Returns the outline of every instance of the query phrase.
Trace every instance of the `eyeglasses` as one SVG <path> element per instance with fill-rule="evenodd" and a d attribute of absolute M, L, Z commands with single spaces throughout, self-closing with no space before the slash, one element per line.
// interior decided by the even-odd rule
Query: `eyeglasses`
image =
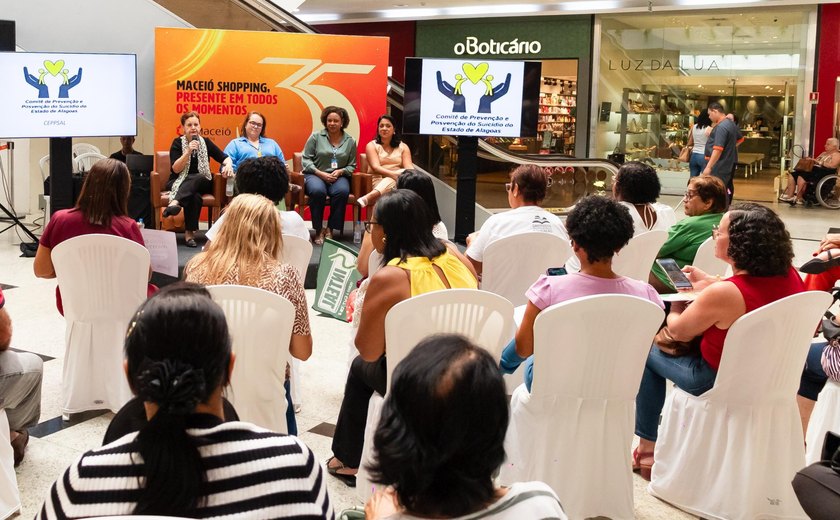
<path fill-rule="evenodd" d="M 378 222 L 370 221 L 365 221 L 364 224 L 364 229 L 367 233 L 371 233 L 372 227 L 374 225 L 378 225 Z"/>
<path fill-rule="evenodd" d="M 512 187 L 512 183 L 505 183 L 505 188 L 507 192 L 511 191 Z"/>
<path fill-rule="evenodd" d="M 718 225 L 713 225 L 712 228 L 712 236 L 714 240 L 716 240 L 722 236 L 722 233 Z"/>
<path fill-rule="evenodd" d="M 253 127 L 258 128 L 260 128 L 264 126 L 262 125 L 264 124 L 253 121 L 249 121 L 248 124 Z"/>
<path fill-rule="evenodd" d="M 684 199 L 690 199 L 697 195 L 697 192 L 689 190 L 687 190 L 684 194 Z"/>

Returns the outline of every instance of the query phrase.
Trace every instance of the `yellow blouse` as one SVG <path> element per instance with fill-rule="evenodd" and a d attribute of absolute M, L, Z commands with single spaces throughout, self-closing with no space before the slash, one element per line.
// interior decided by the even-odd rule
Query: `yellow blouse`
<path fill-rule="evenodd" d="M 431 260 L 425 257 L 408 257 L 405 262 L 400 262 L 399 258 L 392 259 L 387 265 L 399 267 L 409 272 L 410 276 L 411 296 L 413 296 L 447 288 L 433 266 L 440 268 L 449 284 L 450 288 L 477 288 L 477 281 L 468 268 L 455 256 L 448 251 Z"/>

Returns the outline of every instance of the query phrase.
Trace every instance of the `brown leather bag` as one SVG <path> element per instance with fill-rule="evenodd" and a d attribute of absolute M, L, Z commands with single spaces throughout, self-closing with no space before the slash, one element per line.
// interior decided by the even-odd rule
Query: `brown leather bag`
<path fill-rule="evenodd" d="M 182 209 L 177 215 L 165 217 L 163 213 L 166 207 L 162 207 L 160 210 L 160 221 L 161 229 L 165 231 L 179 232 L 183 232 L 185 229 L 184 210 Z"/>
<path fill-rule="evenodd" d="M 679 341 L 674 339 L 671 335 L 666 325 L 655 335 L 654 342 L 661 352 L 676 357 L 694 354 L 700 351 L 700 344 L 702 337 L 698 336 L 689 341 Z"/>
<path fill-rule="evenodd" d="M 794 171 L 806 173 L 811 173 L 815 164 L 815 159 L 807 157 L 803 157 L 798 161 L 794 167 Z"/>

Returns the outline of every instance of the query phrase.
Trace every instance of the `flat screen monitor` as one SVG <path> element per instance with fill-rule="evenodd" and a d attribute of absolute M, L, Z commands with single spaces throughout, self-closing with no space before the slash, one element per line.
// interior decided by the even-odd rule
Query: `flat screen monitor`
<path fill-rule="evenodd" d="M 541 69 L 541 62 L 519 61 L 503 61 L 476 59 L 450 59 L 406 58 L 405 104 L 403 132 L 407 134 L 443 135 L 491 137 L 536 137 Z"/>
<path fill-rule="evenodd" d="M 89 54 L 49 52 L 0 52 L 0 127 L 0 138 L 85 137 L 137 135 L 137 91 L 136 54 Z"/>

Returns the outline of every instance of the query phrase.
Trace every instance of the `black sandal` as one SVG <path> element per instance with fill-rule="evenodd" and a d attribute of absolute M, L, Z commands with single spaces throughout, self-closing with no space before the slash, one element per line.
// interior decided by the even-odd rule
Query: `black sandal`
<path fill-rule="evenodd" d="M 804 264 L 799 269 L 799 271 L 808 274 L 820 274 L 835 266 L 840 265 L 840 256 L 836 257 L 832 257 L 831 250 L 826 250 L 828 258 L 827 260 L 823 260 L 817 257 L 810 260 Z"/>
<path fill-rule="evenodd" d="M 329 474 L 336 477 L 350 487 L 356 488 L 356 475 L 352 475 L 344 473 L 340 473 L 337 471 L 344 469 L 353 469 L 346 466 L 333 456 L 326 461 L 325 465 Z M 329 464 L 334 460 L 338 461 L 340 465 L 333 467 Z"/>

